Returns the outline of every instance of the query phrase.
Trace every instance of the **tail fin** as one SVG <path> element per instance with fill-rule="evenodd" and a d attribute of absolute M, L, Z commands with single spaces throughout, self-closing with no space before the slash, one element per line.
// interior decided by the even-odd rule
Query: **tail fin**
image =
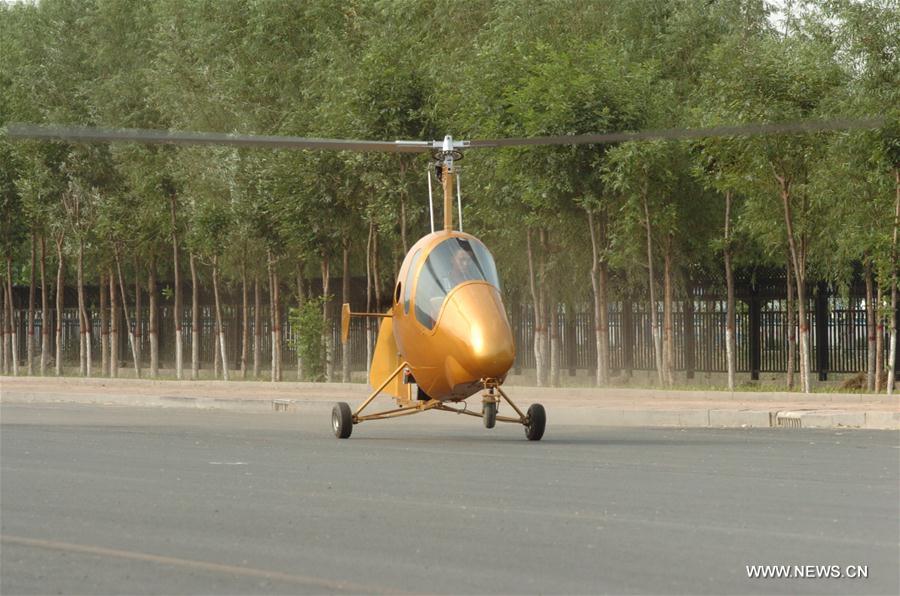
<path fill-rule="evenodd" d="M 403 361 L 399 353 L 393 333 L 393 322 L 391 318 L 382 318 L 370 369 L 369 382 L 372 387 L 376 388 L 382 384 L 388 376 L 400 366 Z M 397 375 L 382 391 L 399 399 L 409 399 L 409 385 L 403 384 L 403 375 Z"/>

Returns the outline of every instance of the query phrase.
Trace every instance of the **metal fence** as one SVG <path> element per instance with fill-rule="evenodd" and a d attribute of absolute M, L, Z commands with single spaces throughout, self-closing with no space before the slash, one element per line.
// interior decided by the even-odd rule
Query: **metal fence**
<path fill-rule="evenodd" d="M 861 297 L 844 298 L 820 293 L 809 300 L 809 335 L 812 370 L 825 380 L 828 373 L 855 373 L 866 370 L 868 345 L 867 340 L 865 300 Z M 788 335 L 786 300 L 752 298 L 737 300 L 736 325 L 736 350 L 737 370 L 758 378 L 760 373 L 783 372 L 787 369 Z M 726 302 L 720 299 L 698 298 L 690 302 L 683 300 L 673 303 L 675 368 L 690 374 L 697 372 L 724 372 L 726 368 L 725 344 Z M 651 370 L 655 368 L 648 302 L 620 300 L 609 303 L 610 368 L 615 371 Z M 574 374 L 576 370 L 593 370 L 597 364 L 593 312 L 588 304 L 579 309 L 569 311 L 562 305 L 556 315 L 559 319 L 560 368 Z M 534 368 L 533 335 L 534 331 L 533 310 L 529 304 L 507 305 L 517 348 L 515 370 Z M 241 309 L 239 305 L 226 305 L 222 312 L 229 368 L 239 369 L 241 354 Z M 159 307 L 158 327 L 160 367 L 174 367 L 175 346 L 172 305 Z M 77 308 L 63 310 L 62 331 L 64 365 L 78 364 L 79 326 Z M 212 306 L 201 306 L 200 361 L 205 369 L 213 363 L 215 318 Z M 365 320 L 353 318 L 350 331 L 350 366 L 353 371 L 366 370 Z M 272 341 L 268 306 L 260 311 L 259 337 L 262 368 L 268 369 L 271 358 Z M 282 356 L 284 370 L 290 370 L 296 362 L 294 331 L 287 322 L 287 310 L 283 313 Z M 132 361 L 124 317 L 119 323 L 119 359 L 126 367 Z M 142 361 L 149 364 L 149 309 L 144 309 L 141 324 Z M 100 356 L 100 321 L 98 312 L 92 311 L 92 356 L 96 363 Z M 339 333 L 339 320 L 336 315 L 333 319 L 333 363 L 337 370 L 343 365 Z M 182 330 L 185 359 L 189 362 L 192 331 L 190 310 L 183 315 Z M 24 359 L 26 344 L 26 311 L 17 310 L 19 356 Z M 42 323 L 38 310 L 35 321 L 36 354 L 39 350 Z M 249 319 L 250 355 L 255 332 L 251 306 Z M 55 352 L 52 313 L 50 322 L 51 357 Z M 885 329 L 884 355 L 887 359 L 887 333 Z M 657 307 L 661 316 L 661 302 Z"/>
<path fill-rule="evenodd" d="M 828 373 L 854 373 L 866 370 L 868 350 L 865 299 L 860 297 L 818 296 L 810 300 L 808 333 L 810 344 L 812 369 L 824 380 Z M 783 372 L 787 371 L 789 327 L 786 300 L 778 299 L 736 300 L 735 335 L 737 372 L 750 373 L 756 379 L 760 373 Z M 690 310 L 687 301 L 676 301 L 673 305 L 674 358 L 676 370 L 691 372 L 725 372 L 727 368 L 725 343 L 726 301 L 714 299 L 695 299 Z M 610 369 L 614 371 L 654 370 L 655 362 L 649 304 L 645 302 L 616 301 L 609 304 Z M 596 347 L 593 311 L 586 309 L 573 312 L 561 308 L 557 311 L 560 347 L 560 367 L 573 373 L 579 369 L 595 370 L 596 365 Z M 512 309 L 510 317 L 517 346 L 516 369 L 529 369 L 535 366 L 533 343 L 534 326 L 533 311 L 529 304 Z M 887 358 L 887 329 L 884 329 L 883 356 Z M 662 303 L 656 305 L 662 321 Z M 799 338 L 799 329 L 795 323 L 794 335 Z M 799 371 L 799 361 L 795 359 L 794 368 Z"/>
<path fill-rule="evenodd" d="M 239 369 L 242 351 L 242 321 L 240 305 L 222 305 L 222 318 L 229 369 Z M 78 309 L 74 307 L 63 309 L 61 332 L 63 365 L 77 365 L 79 360 L 79 343 L 80 333 Z M 160 367 L 174 367 L 175 351 L 175 329 L 173 308 L 168 305 L 159 307 L 158 332 Z M 212 305 L 200 307 L 199 361 L 204 368 L 213 367 L 215 346 L 215 313 Z M 366 370 L 365 320 L 351 319 L 350 360 L 352 370 Z M 267 370 L 271 364 L 272 344 L 270 309 L 263 306 L 260 310 L 259 343 L 262 368 Z M 296 363 L 295 330 L 288 323 L 287 309 L 282 315 L 282 360 L 288 369 L 292 362 Z M 149 308 L 143 308 L 141 320 L 139 341 L 142 365 L 149 365 L 150 358 Z M 118 360 L 125 366 L 131 366 L 132 356 L 124 315 L 118 323 Z M 91 354 L 95 363 L 99 362 L 101 351 L 101 321 L 98 313 L 91 311 Z M 190 309 L 183 313 L 181 332 L 186 366 L 189 366 L 193 326 Z M 19 355 L 22 359 L 26 353 L 27 340 L 25 336 L 27 311 L 17 310 Z M 342 366 L 339 320 L 335 319 L 333 327 L 334 362 L 336 367 Z M 254 325 L 254 309 L 250 306 L 248 320 L 248 367 L 252 364 L 253 341 L 257 331 Z M 35 312 L 35 353 L 39 355 L 43 322 L 40 310 Z M 56 342 L 54 327 L 55 311 L 51 311 L 49 320 L 51 357 L 55 354 Z"/>

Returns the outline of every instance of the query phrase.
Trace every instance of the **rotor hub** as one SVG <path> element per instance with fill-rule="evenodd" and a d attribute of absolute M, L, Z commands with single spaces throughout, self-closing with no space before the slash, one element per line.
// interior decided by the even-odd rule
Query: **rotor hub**
<path fill-rule="evenodd" d="M 435 151 L 433 151 L 432 156 L 437 163 L 442 165 L 446 164 L 452 169 L 453 162 L 463 159 L 462 148 L 469 143 L 462 141 L 454 142 L 451 135 L 446 135 L 442 144 L 438 145 L 437 141 L 434 142 Z"/>

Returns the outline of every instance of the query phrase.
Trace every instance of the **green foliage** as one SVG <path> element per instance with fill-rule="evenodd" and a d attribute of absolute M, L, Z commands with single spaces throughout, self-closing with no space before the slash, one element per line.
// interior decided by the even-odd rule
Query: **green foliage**
<path fill-rule="evenodd" d="M 784 30 L 774 29 L 764 0 L 624 0 L 616 2 L 478 0 L 457 4 L 428 1 L 295 1 L 47 0 L 0 4 L 0 122 L 29 122 L 380 139 L 461 138 L 550 135 L 883 114 L 889 123 L 881 131 L 711 139 L 687 143 L 625 143 L 614 146 L 564 146 L 470 151 L 461 163 L 466 229 L 484 238 L 495 252 L 508 296 L 528 294 L 522 231 L 540 228 L 548 232 L 548 281 L 563 302 L 587 299 L 590 246 L 585 212 L 603 213 L 609 223 L 602 253 L 613 271 L 615 294 L 646 285 L 642 201 L 647 201 L 657 244 L 672 237 L 676 268 L 718 275 L 726 191 L 734 196 L 734 260 L 743 266 L 784 266 L 786 235 L 776 175 L 791 177 L 798 235 L 807 240 L 812 274 L 845 284 L 865 261 L 886 281 L 894 269 L 890 245 L 895 168 L 900 161 L 900 70 L 897 2 L 888 0 L 791 3 Z M 157 257 L 164 275 L 173 232 L 202 263 L 219 256 L 225 283 L 244 272 L 259 273 L 270 258 L 284 280 L 300 262 L 309 270 L 351 241 L 353 274 L 363 275 L 363 250 L 370 222 L 377 226 L 382 284 L 392 278 L 404 232 L 409 243 L 428 231 L 425 171 L 428 157 L 124 145 L 106 147 L 55 143 L 0 143 L 4 250 L 19 258 L 26 253 L 29 230 L 62 240 L 69 255 L 77 238 L 85 240 L 89 276 L 110 264 L 113 245 L 127 264 Z M 78 217 L 67 207 L 76 193 L 80 201 Z"/>
<path fill-rule="evenodd" d="M 319 381 L 324 379 L 326 359 L 324 336 L 326 330 L 323 312 L 323 304 L 328 301 L 322 297 L 307 299 L 300 307 L 290 307 L 289 312 L 289 321 L 292 331 L 292 347 L 297 350 L 303 362 L 305 379 L 311 381 Z"/>

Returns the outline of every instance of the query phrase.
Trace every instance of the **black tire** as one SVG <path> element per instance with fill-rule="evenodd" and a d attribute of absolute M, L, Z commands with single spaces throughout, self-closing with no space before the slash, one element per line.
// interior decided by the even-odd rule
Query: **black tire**
<path fill-rule="evenodd" d="M 546 415 L 544 407 L 540 404 L 532 404 L 527 411 L 527 422 L 525 425 L 525 433 L 528 440 L 535 441 L 539 441 L 542 437 L 544 433 L 546 424 Z"/>
<path fill-rule="evenodd" d="M 339 402 L 334 405 L 332 412 L 332 423 L 335 436 L 340 439 L 345 439 L 350 437 L 353 426 L 353 419 L 352 412 L 348 404 L 344 402 Z"/>
<path fill-rule="evenodd" d="M 489 429 L 494 428 L 496 424 L 497 410 L 497 402 L 487 402 L 483 404 L 483 416 L 484 426 Z"/>

